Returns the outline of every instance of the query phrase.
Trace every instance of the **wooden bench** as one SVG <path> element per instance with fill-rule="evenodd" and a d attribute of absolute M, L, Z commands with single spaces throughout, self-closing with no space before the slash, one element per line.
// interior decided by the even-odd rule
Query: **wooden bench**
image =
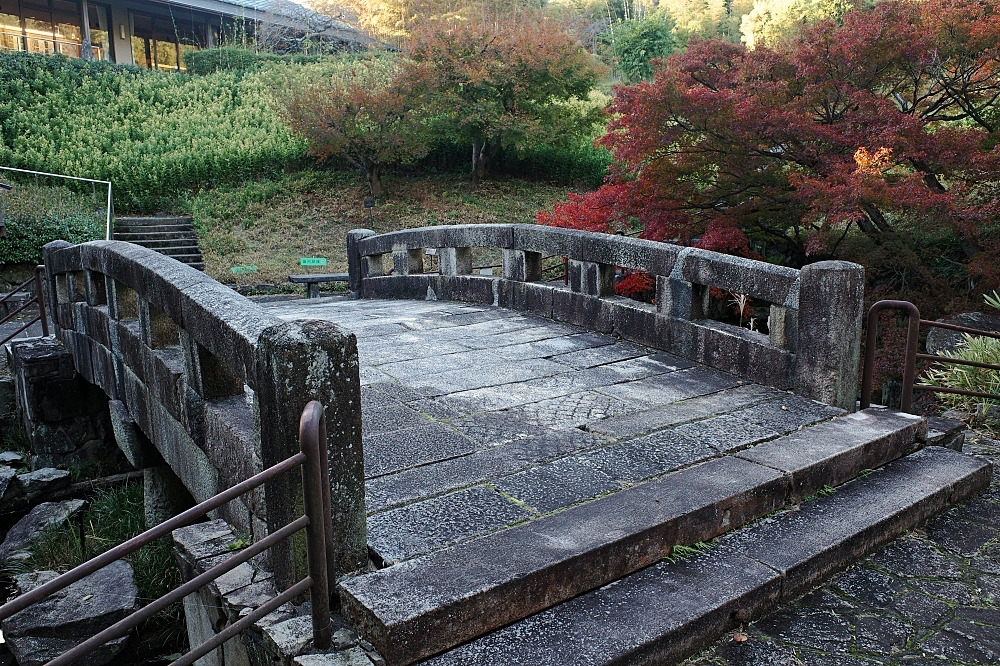
<path fill-rule="evenodd" d="M 335 274 L 313 274 L 291 275 L 288 278 L 290 282 L 297 284 L 306 284 L 306 294 L 308 298 L 319 298 L 319 284 L 330 282 L 348 282 L 349 278 L 347 273 L 339 273 Z"/>

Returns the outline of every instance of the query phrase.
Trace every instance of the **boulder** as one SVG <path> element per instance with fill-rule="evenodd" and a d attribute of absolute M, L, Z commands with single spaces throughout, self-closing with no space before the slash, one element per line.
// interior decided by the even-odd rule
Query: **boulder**
<path fill-rule="evenodd" d="M 82 500 L 68 500 L 60 502 L 48 502 L 40 504 L 33 508 L 30 513 L 15 524 L 7 534 L 5 539 L 0 546 L 0 565 L 12 560 L 26 559 L 33 543 L 39 539 L 48 530 L 59 526 L 77 514 L 86 503 Z"/>
<path fill-rule="evenodd" d="M 1000 315 L 994 315 L 977 312 L 967 312 L 936 320 L 939 322 L 952 324 L 960 326 L 993 332 L 1000 332 Z M 957 346 L 964 341 L 964 334 L 960 332 L 941 328 L 930 328 L 926 340 L 926 349 L 929 354 L 940 355 L 942 351 L 954 351 Z"/>
<path fill-rule="evenodd" d="M 44 664 L 126 617 L 138 608 L 138 589 L 135 583 L 132 567 L 125 561 L 117 561 L 69 586 L 63 590 L 3 621 L 2 626 L 5 639 L 20 666 L 40 666 Z M 107 643 L 83 659 L 73 662 L 79 666 L 100 666 L 107 663 L 123 650 L 128 639 L 127 635 Z M 15 576 L 15 584 L 20 595 L 56 577 L 58 573 L 51 571 L 42 571 Z"/>
<path fill-rule="evenodd" d="M 0 453 L 0 464 L 5 465 L 22 465 L 25 461 L 23 454 L 15 451 L 5 451 Z"/>
<path fill-rule="evenodd" d="M 21 494 L 21 490 L 16 480 L 16 472 L 13 468 L 5 466 L 0 466 L 0 506 Z"/>
<path fill-rule="evenodd" d="M 70 482 L 70 471 L 47 467 L 32 472 L 18 475 L 17 479 L 24 493 L 31 499 L 36 498 L 68 486 Z"/>

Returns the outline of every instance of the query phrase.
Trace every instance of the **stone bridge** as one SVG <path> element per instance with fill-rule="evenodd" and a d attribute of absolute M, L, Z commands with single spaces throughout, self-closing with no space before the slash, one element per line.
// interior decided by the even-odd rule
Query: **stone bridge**
<path fill-rule="evenodd" d="M 825 261 L 798 271 L 710 252 L 621 237 L 522 225 L 472 225 L 419 229 L 380 235 L 358 229 L 347 238 L 351 290 L 359 297 L 253 303 L 190 268 L 137 246 L 114 242 L 46 246 L 48 285 L 58 337 L 72 353 L 79 372 L 123 406 L 122 430 L 134 420 L 133 447 L 177 477 L 195 499 L 202 499 L 288 455 L 295 445 L 296 418 L 306 401 L 318 398 L 326 407 L 342 618 L 364 641 L 341 640 L 339 655 L 309 656 L 306 625 L 287 614 L 273 619 L 218 658 L 226 663 L 259 663 L 338 664 L 551 664 L 672 663 L 740 623 L 758 617 L 951 504 L 987 487 L 989 464 L 932 444 L 926 420 L 885 408 L 854 412 L 864 279 L 860 266 Z M 227 507 L 207 529 L 174 536 L 190 574 L 225 550 L 237 533 L 257 538 L 292 517 L 299 491 L 290 480 Z M 294 549 L 277 553 L 236 582 L 215 585 L 204 605 L 225 609 L 206 626 L 195 621 L 196 603 L 186 604 L 190 632 L 217 630 L 253 603 L 260 586 L 284 586 L 297 567 Z M 707 318 L 712 287 L 770 303 L 768 335 Z M 646 271 L 656 279 L 655 306 L 613 296 L 615 267 Z M 501 251 L 502 276 L 473 275 L 473 247 Z M 568 258 L 569 284 L 541 281 L 544 258 Z M 437 272 L 423 272 L 427 248 L 436 248 Z"/>

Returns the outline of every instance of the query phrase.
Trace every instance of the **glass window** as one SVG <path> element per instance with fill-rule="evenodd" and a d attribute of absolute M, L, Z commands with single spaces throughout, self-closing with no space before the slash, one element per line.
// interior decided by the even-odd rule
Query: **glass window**
<path fill-rule="evenodd" d="M 19 51 L 24 50 L 22 30 L 21 29 L 19 8 L 17 1 L 5 0 L 0 2 L 0 51 Z"/>
<path fill-rule="evenodd" d="M 155 51 L 156 67 L 161 70 L 170 71 L 175 71 L 178 69 L 177 54 L 177 44 L 174 42 L 155 40 Z"/>
<path fill-rule="evenodd" d="M 151 69 L 153 65 L 149 41 L 147 38 L 132 36 L 132 43 L 133 58 L 135 65 Z"/>
<path fill-rule="evenodd" d="M 28 51 L 35 53 L 53 54 L 55 50 L 52 19 L 47 3 L 42 4 L 25 0 L 21 2 Z"/>
<path fill-rule="evenodd" d="M 109 25 L 107 19 L 107 11 L 105 7 L 92 4 L 88 4 L 89 17 L 89 21 L 91 32 L 91 41 L 93 53 L 93 58 L 97 60 L 112 60 L 113 56 L 111 35 L 109 31 Z"/>

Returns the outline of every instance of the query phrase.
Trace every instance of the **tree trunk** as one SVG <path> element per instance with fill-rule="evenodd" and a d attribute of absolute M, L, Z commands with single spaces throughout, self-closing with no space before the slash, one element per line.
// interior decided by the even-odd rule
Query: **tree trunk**
<path fill-rule="evenodd" d="M 382 192 L 380 177 L 380 173 L 381 165 L 378 163 L 366 165 L 365 170 L 366 176 L 369 184 L 371 193 L 373 197 L 380 197 Z"/>
<path fill-rule="evenodd" d="M 479 182 L 483 180 L 488 176 L 489 164 L 491 160 L 499 150 L 500 144 L 499 140 L 493 143 L 486 141 L 481 142 L 477 140 L 473 140 L 472 170 L 472 178 L 473 182 Z"/>

